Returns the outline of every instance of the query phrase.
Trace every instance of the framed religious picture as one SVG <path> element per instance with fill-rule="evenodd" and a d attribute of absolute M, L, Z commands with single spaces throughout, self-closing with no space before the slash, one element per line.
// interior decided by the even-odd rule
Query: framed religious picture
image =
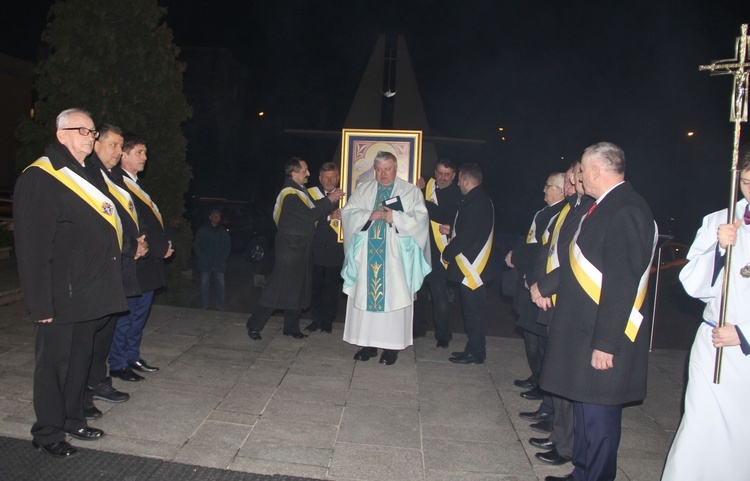
<path fill-rule="evenodd" d="M 388 151 L 396 156 L 398 164 L 398 177 L 408 182 L 416 184 L 421 172 L 422 131 L 373 130 L 342 129 L 341 184 L 347 195 L 342 201 L 342 208 L 346 201 L 346 197 L 351 196 L 360 182 L 374 179 L 373 159 L 379 151 Z M 339 242 L 343 240 L 342 231 L 339 236 Z"/>

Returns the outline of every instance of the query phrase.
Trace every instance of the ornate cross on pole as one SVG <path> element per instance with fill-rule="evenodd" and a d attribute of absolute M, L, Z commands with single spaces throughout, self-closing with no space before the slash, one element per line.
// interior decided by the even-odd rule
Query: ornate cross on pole
<path fill-rule="evenodd" d="M 729 207 L 727 224 L 734 222 L 736 201 L 738 185 L 738 164 L 741 123 L 748 121 L 748 77 L 750 73 L 750 64 L 747 60 L 749 41 L 747 33 L 748 25 L 744 23 L 741 27 L 741 36 L 737 38 L 735 58 L 715 62 L 709 65 L 700 66 L 698 70 L 708 70 L 717 75 L 730 75 L 734 76 L 730 121 L 735 124 L 733 145 Z M 717 327 L 723 327 L 726 322 L 729 279 L 733 246 L 729 245 L 726 250 L 726 262 L 724 268 L 720 318 Z M 713 383 L 720 384 L 723 348 L 717 348 Z"/>

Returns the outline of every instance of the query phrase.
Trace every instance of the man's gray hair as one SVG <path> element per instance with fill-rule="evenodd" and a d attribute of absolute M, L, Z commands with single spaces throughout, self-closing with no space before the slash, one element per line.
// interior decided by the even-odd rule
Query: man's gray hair
<path fill-rule="evenodd" d="M 327 172 L 335 171 L 335 172 L 339 173 L 339 166 L 336 164 L 332 162 L 326 162 L 320 167 L 319 171 L 320 173 Z"/>
<path fill-rule="evenodd" d="M 555 172 L 549 175 L 552 180 L 552 185 L 559 188 L 564 191 L 565 189 L 566 175 L 567 174 L 558 172 Z"/>
<path fill-rule="evenodd" d="M 83 109 L 79 108 L 71 108 L 63 111 L 59 113 L 56 119 L 56 129 L 59 130 L 62 128 L 67 127 L 68 121 L 69 116 L 75 113 L 80 113 L 85 115 L 91 118 L 91 113 Z"/>
<path fill-rule="evenodd" d="M 379 163 L 384 162 L 388 160 L 392 160 L 396 166 L 397 164 L 397 159 L 395 155 L 390 152 L 386 151 L 378 151 L 373 161 L 373 167 Z"/>
<path fill-rule="evenodd" d="M 610 142 L 599 142 L 585 149 L 584 154 L 590 154 L 595 155 L 602 160 L 602 163 L 608 171 L 624 175 L 626 166 L 625 155 L 622 149 L 616 145 Z"/>

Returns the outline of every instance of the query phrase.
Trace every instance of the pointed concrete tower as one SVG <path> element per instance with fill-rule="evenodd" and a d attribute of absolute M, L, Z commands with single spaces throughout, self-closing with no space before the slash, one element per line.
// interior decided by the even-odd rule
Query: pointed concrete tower
<path fill-rule="evenodd" d="M 423 134 L 422 159 L 422 171 L 428 175 L 433 172 L 437 159 L 437 155 L 434 142 L 429 140 L 430 131 L 408 50 L 403 35 L 392 34 L 379 36 L 343 126 L 350 129 L 372 129 L 421 130 Z M 341 157 L 341 143 L 333 157 L 333 162 L 338 163 Z"/>

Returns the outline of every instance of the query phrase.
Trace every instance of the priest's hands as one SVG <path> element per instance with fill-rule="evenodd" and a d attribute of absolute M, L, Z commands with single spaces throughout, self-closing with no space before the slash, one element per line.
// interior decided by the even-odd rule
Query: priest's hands
<path fill-rule="evenodd" d="M 383 210 L 378 209 L 378 210 L 373 211 L 370 217 L 369 216 L 369 220 L 373 221 L 380 220 L 384 220 L 390 224 L 394 223 L 393 222 L 393 210 L 384 206 Z"/>

